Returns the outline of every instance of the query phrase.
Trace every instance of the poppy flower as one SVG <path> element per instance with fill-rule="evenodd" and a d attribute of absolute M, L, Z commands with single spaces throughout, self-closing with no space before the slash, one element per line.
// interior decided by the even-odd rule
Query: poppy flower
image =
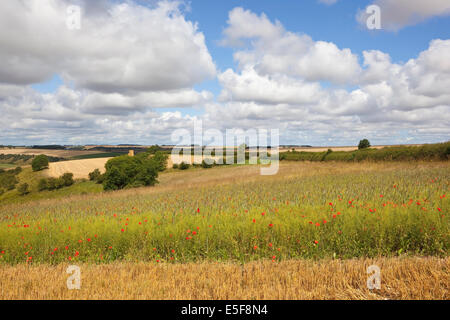
<path fill-rule="evenodd" d="M 122 232 L 126 231 L 122 228 L 121 231 Z"/>
<path fill-rule="evenodd" d="M 259 249 L 258 248 L 256 245 L 252 248 L 255 250 Z"/>
<path fill-rule="evenodd" d="M 315 240 L 314 243 L 317 244 L 320 242 L 317 240 Z"/>
<path fill-rule="evenodd" d="M 267 226 L 272 227 L 273 227 L 273 224 L 272 223 Z"/>
<path fill-rule="evenodd" d="M 264 216 L 265 214 L 265 212 L 262 212 L 261 215 Z"/>

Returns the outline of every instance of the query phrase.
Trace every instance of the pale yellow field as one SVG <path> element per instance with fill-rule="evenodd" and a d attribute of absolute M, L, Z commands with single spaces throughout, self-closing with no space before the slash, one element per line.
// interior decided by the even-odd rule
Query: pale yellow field
<path fill-rule="evenodd" d="M 68 161 L 54 162 L 49 164 L 49 169 L 44 171 L 45 174 L 50 177 L 58 177 L 67 172 L 70 172 L 74 174 L 74 178 L 77 179 L 88 178 L 88 174 L 93 171 L 97 168 L 103 173 L 105 172 L 105 165 L 107 161 L 112 158 L 96 158 L 92 159 L 72 160 Z M 171 169 L 174 163 L 180 164 L 183 160 L 188 163 L 189 158 L 185 159 L 181 157 L 168 157 L 167 167 Z M 201 157 L 196 157 L 192 156 L 191 158 L 192 164 L 194 160 L 200 160 L 201 164 Z M 216 160 L 220 159 L 218 157 L 209 157 Z"/>
<path fill-rule="evenodd" d="M 45 174 L 50 177 L 58 177 L 67 172 L 73 173 L 75 179 L 88 178 L 88 174 L 98 168 L 103 174 L 105 171 L 105 164 L 110 158 L 96 158 L 92 159 L 74 160 L 68 161 L 54 162 L 49 164 L 49 169 L 44 171 L 44 175 Z"/>
<path fill-rule="evenodd" d="M 42 265 L 30 266 L 24 265 L 0 267 L 0 299 L 153 299 L 157 300 L 174 299 L 230 300 L 235 299 L 274 299 L 278 300 L 321 299 L 450 299 L 449 291 L 450 277 L 450 258 L 392 258 L 312 261 L 308 260 L 285 261 L 278 263 L 267 261 L 260 261 L 242 265 L 230 263 L 170 264 L 119 263 L 103 265 L 94 265 L 80 264 L 81 274 L 81 290 L 68 290 L 66 282 L 69 276 L 66 272 L 68 264 L 54 266 Z M 367 285 L 367 268 L 371 265 L 378 265 L 381 271 L 381 289 L 368 290 Z"/>

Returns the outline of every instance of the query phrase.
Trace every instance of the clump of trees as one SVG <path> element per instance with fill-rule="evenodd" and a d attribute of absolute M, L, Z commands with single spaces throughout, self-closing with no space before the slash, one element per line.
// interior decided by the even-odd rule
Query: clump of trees
<path fill-rule="evenodd" d="M 104 175 L 103 184 L 104 190 L 120 190 L 120 189 L 155 185 L 157 182 L 158 173 L 166 169 L 168 156 L 157 150 L 154 154 L 147 152 L 138 154 L 133 157 L 126 155 L 113 158 L 109 160 L 105 165 L 106 171 Z"/>
<path fill-rule="evenodd" d="M 32 162 L 32 170 L 35 171 L 39 171 L 49 167 L 49 160 L 47 156 L 45 155 L 39 155 L 35 157 Z"/>
<path fill-rule="evenodd" d="M 52 191 L 57 189 L 61 189 L 61 188 L 70 186 L 74 184 L 73 173 L 65 173 L 58 178 L 56 178 L 52 177 L 47 179 L 45 178 L 40 179 L 38 183 L 38 191 L 42 191 L 47 190 Z"/>
<path fill-rule="evenodd" d="M 362 139 L 364 140 L 360 140 L 358 147 L 359 150 L 369 148 L 371 145 L 368 139 Z"/>

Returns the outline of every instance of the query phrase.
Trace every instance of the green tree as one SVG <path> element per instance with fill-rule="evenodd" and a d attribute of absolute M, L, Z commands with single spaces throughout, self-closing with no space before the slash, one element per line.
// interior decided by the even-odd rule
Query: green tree
<path fill-rule="evenodd" d="M 370 147 L 371 145 L 368 139 L 362 139 L 364 140 L 360 140 L 358 147 L 358 149 L 365 149 Z"/>
<path fill-rule="evenodd" d="M 35 157 L 32 162 L 32 170 L 35 171 L 39 171 L 43 169 L 48 168 L 49 164 L 49 161 L 47 156 L 45 155 L 39 155 Z"/>
<path fill-rule="evenodd" d="M 150 157 L 143 155 L 139 155 L 134 157 L 126 156 L 121 156 L 110 159 L 105 165 L 106 171 L 104 177 L 103 185 L 105 190 L 119 190 L 127 187 L 150 186 L 157 183 L 158 172 L 160 171 L 162 164 L 154 157 Z"/>
<path fill-rule="evenodd" d="M 156 145 L 152 145 L 154 146 L 149 147 L 146 152 L 149 154 L 155 154 L 159 151 L 161 150 L 160 146 Z"/>
<path fill-rule="evenodd" d="M 73 173 L 64 173 L 60 178 L 62 181 L 63 186 L 70 186 L 74 184 Z"/>
<path fill-rule="evenodd" d="M 24 183 L 19 185 L 17 190 L 18 190 L 19 195 L 23 196 L 29 193 L 29 185 L 26 183 Z"/>

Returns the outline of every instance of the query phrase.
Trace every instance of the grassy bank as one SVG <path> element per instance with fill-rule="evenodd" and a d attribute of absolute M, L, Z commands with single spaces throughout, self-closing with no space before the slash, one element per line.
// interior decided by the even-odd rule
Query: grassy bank
<path fill-rule="evenodd" d="M 280 154 L 280 159 L 284 160 L 299 161 L 343 161 L 350 162 L 373 161 L 416 161 L 420 160 L 425 161 L 439 161 L 448 160 L 450 156 L 450 142 L 445 143 L 431 144 L 420 146 L 405 146 L 387 147 L 380 149 L 371 149 L 371 148 L 352 151 L 331 151 L 319 152 L 303 152 L 291 151 Z"/>

